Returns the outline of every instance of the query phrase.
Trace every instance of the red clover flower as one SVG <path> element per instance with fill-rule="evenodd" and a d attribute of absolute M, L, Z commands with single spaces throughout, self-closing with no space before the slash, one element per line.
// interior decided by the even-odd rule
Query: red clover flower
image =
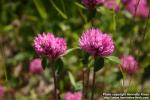
<path fill-rule="evenodd" d="M 119 10 L 119 6 L 116 1 L 117 0 L 82 0 L 82 2 L 85 6 L 87 9 L 93 9 L 98 5 L 104 5 L 106 8 L 116 10 L 114 11 L 118 11 Z"/>
<path fill-rule="evenodd" d="M 87 52 L 91 54 L 91 55 L 98 56 L 104 57 L 102 56 L 108 56 L 112 54 L 114 50 L 114 44 L 112 38 L 112 37 L 107 34 L 102 32 L 98 29 L 93 28 L 91 29 L 90 29 L 83 33 L 79 41 L 80 43 L 80 45 L 81 49 L 82 49 Z"/>
<path fill-rule="evenodd" d="M 149 10 L 150 10 L 148 6 L 147 0 L 139 0 L 141 1 L 137 0 L 124 0 L 122 1 L 125 6 L 125 7 L 132 15 L 144 17 L 148 17 Z M 139 1 L 139 5 L 138 3 Z"/>
<path fill-rule="evenodd" d="M 123 70 L 124 71 L 131 75 L 132 74 L 133 74 L 137 71 L 138 67 L 138 64 L 134 57 L 130 55 L 125 55 L 121 57 L 121 66 Z"/>
<path fill-rule="evenodd" d="M 35 73 L 38 74 L 42 73 L 43 69 L 42 64 L 42 60 L 39 58 L 35 58 L 37 59 L 33 59 L 30 63 L 29 69 L 31 73 Z"/>
<path fill-rule="evenodd" d="M 64 100 L 82 100 L 82 93 L 80 92 L 73 93 L 69 92 L 67 92 L 64 97 Z"/>
<path fill-rule="evenodd" d="M 63 38 L 55 37 L 54 36 L 52 33 L 42 33 L 44 34 L 39 34 L 39 35 L 35 37 L 34 41 L 34 45 L 35 51 L 38 53 L 36 54 L 48 56 L 49 58 L 54 59 L 55 59 L 61 55 L 66 51 L 67 47 L 66 42 Z"/>

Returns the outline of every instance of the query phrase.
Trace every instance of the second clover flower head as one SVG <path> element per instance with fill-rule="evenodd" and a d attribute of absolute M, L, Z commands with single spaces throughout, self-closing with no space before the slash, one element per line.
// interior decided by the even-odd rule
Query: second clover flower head
<path fill-rule="evenodd" d="M 141 1 L 137 0 L 122 0 L 123 4 L 124 4 L 126 9 L 133 15 L 142 17 L 146 17 L 144 18 L 148 17 L 149 10 L 150 10 L 148 6 L 148 2 L 147 1 L 149 0 L 139 0 Z"/>
<path fill-rule="evenodd" d="M 121 66 L 123 70 L 124 71 L 131 75 L 135 73 L 136 72 L 138 68 L 138 64 L 134 57 L 130 55 L 125 55 L 121 57 Z"/>
<path fill-rule="evenodd" d="M 29 69 L 31 73 L 40 74 L 42 73 L 43 69 L 42 64 L 42 60 L 39 58 L 35 58 L 37 59 L 33 59 L 30 63 Z"/>
<path fill-rule="evenodd" d="M 44 34 L 39 34 L 39 35 L 35 37 L 34 41 L 34 45 L 35 51 L 38 53 L 36 54 L 47 56 L 50 58 L 55 59 L 61 55 L 66 51 L 67 47 L 66 41 L 62 38 L 56 37 L 51 33 L 42 33 Z"/>
<path fill-rule="evenodd" d="M 118 10 L 119 12 L 119 6 L 117 2 L 117 0 L 105 0 L 103 4 L 106 8 L 111 9 L 117 12 Z"/>
<path fill-rule="evenodd" d="M 4 88 L 1 84 L 0 86 L 0 98 L 4 96 L 5 93 Z"/>
<path fill-rule="evenodd" d="M 116 0 L 82 0 L 82 2 L 87 9 L 94 9 L 96 6 L 101 4 L 102 5 L 109 9 L 111 9 L 117 11 L 119 10 L 119 5 L 118 5 Z"/>
<path fill-rule="evenodd" d="M 97 5 L 101 4 L 105 1 L 103 0 L 82 0 L 82 2 L 86 8 L 90 9 L 94 9 L 96 6 Z"/>
<path fill-rule="evenodd" d="M 83 33 L 79 41 L 80 43 L 80 45 L 81 49 L 82 49 L 90 54 L 94 56 L 98 56 L 102 57 L 111 55 L 113 53 L 114 49 L 114 44 L 112 38 L 112 37 L 107 34 L 102 32 L 98 29 L 93 28 L 91 29 L 90 29 Z"/>
<path fill-rule="evenodd" d="M 82 100 L 82 93 L 80 92 L 73 93 L 69 92 L 67 92 L 64 97 L 64 100 Z"/>

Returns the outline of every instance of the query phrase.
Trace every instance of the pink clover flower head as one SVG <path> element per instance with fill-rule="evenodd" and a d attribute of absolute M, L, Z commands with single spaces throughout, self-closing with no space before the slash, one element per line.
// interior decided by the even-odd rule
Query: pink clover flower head
<path fill-rule="evenodd" d="M 103 0 L 82 0 L 82 2 L 87 9 L 93 9 L 98 5 L 103 3 L 105 1 Z"/>
<path fill-rule="evenodd" d="M 121 66 L 123 70 L 124 71 L 131 75 L 135 73 L 136 72 L 138 68 L 138 64 L 134 57 L 130 55 L 125 55 L 121 57 Z"/>
<path fill-rule="evenodd" d="M 4 87 L 0 85 L 0 97 L 3 97 L 4 95 Z"/>
<path fill-rule="evenodd" d="M 90 29 L 83 33 L 79 41 L 80 45 L 80 48 L 92 55 L 94 56 L 98 56 L 102 57 L 111 55 L 113 53 L 114 49 L 114 44 L 112 38 L 112 37 L 107 34 L 102 32 L 99 29 L 93 28 L 91 29 Z"/>
<path fill-rule="evenodd" d="M 137 0 L 124 0 L 122 1 L 125 6 L 125 7 L 131 14 L 136 16 L 145 17 L 145 18 L 148 17 L 149 10 L 150 10 L 147 3 L 147 0 L 139 0 L 141 1 Z M 139 1 L 139 5 L 138 3 Z M 137 7 L 139 8 L 136 8 Z"/>
<path fill-rule="evenodd" d="M 42 60 L 38 58 L 34 59 L 30 62 L 30 64 L 29 69 L 31 73 L 40 74 L 42 73 L 43 69 L 42 64 Z"/>
<path fill-rule="evenodd" d="M 64 100 L 82 100 L 82 93 L 80 92 L 73 93 L 69 92 L 67 92 L 64 97 Z"/>
<path fill-rule="evenodd" d="M 119 5 L 118 5 L 116 0 L 105 0 L 104 3 L 103 3 L 106 8 L 111 9 L 115 11 L 118 11 L 119 9 Z"/>
<path fill-rule="evenodd" d="M 53 37 L 55 36 L 51 33 L 42 33 L 44 34 L 39 34 L 39 35 L 35 37 L 34 42 L 34 46 L 35 50 L 37 53 L 37 54 L 41 55 L 45 55 L 49 57 L 50 58 L 51 58 L 55 59 L 61 55 L 66 51 L 67 47 L 66 41 L 62 38 L 57 37 Z"/>

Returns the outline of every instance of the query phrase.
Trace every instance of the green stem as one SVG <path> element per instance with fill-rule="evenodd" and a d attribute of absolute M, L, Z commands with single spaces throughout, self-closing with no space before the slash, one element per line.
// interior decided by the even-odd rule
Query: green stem
<path fill-rule="evenodd" d="M 6 66 L 3 67 L 5 67 L 4 71 L 5 75 L 6 83 L 8 82 L 7 74 L 7 70 Z"/>
<path fill-rule="evenodd" d="M 64 19 L 68 19 L 67 15 L 59 9 L 56 5 L 53 0 L 49 0 L 52 5 L 56 10 Z"/>
<path fill-rule="evenodd" d="M 123 77 L 122 84 L 123 88 L 123 92 L 125 92 L 125 88 L 124 81 L 125 81 Z"/>
<path fill-rule="evenodd" d="M 129 84 L 128 85 L 128 89 L 129 89 L 131 84 L 132 78 L 132 76 L 130 76 Z"/>
<path fill-rule="evenodd" d="M 63 8 L 63 12 L 66 13 L 66 8 L 65 7 L 64 0 L 61 0 L 61 3 Z"/>
<path fill-rule="evenodd" d="M 147 19 L 145 27 L 143 32 L 143 36 L 142 43 L 144 41 L 148 27 L 150 14 L 150 10 L 149 9 L 148 18 L 149 19 Z"/>
<path fill-rule="evenodd" d="M 138 8 L 139 4 L 140 4 L 140 0 L 138 0 L 137 4 L 136 5 L 133 17 L 135 18 Z"/>
<path fill-rule="evenodd" d="M 8 82 L 7 71 L 7 69 L 5 63 L 5 57 L 6 59 L 5 55 L 2 45 L 0 47 L 0 51 L 2 55 L 4 66 L 4 71 L 6 84 Z"/>
<path fill-rule="evenodd" d="M 82 93 L 83 97 L 82 100 L 86 99 L 85 98 L 85 68 L 83 68 L 83 76 L 82 74 L 83 82 L 83 86 Z"/>
<path fill-rule="evenodd" d="M 125 84 L 124 86 L 125 77 L 124 73 L 122 69 L 121 65 L 119 65 L 119 68 L 123 76 L 122 85 L 123 89 L 123 93 L 125 90 Z"/>
<path fill-rule="evenodd" d="M 137 4 L 136 5 L 135 10 L 133 16 L 133 24 L 135 24 L 135 19 L 138 8 L 140 1 L 141 0 L 138 0 Z M 134 44 L 136 40 L 137 39 L 132 39 L 134 38 L 130 39 L 130 45 L 133 50 L 134 50 Z M 135 35 L 134 33 L 133 35 Z"/>
<path fill-rule="evenodd" d="M 85 99 L 89 100 L 88 99 L 88 94 L 86 93 L 88 93 L 89 81 L 90 70 L 91 69 L 87 68 L 87 78 L 86 82 L 85 95 Z"/>
<path fill-rule="evenodd" d="M 86 22 L 87 24 L 87 21 L 81 10 L 81 9 L 78 8 L 79 14 L 83 20 L 85 24 Z"/>
<path fill-rule="evenodd" d="M 93 78 L 92 87 L 92 91 L 91 100 L 94 100 L 94 96 L 95 88 L 95 75 L 96 77 L 95 66 L 93 69 Z"/>
<path fill-rule="evenodd" d="M 116 17 L 115 10 L 113 10 L 113 30 L 115 34 L 116 32 Z"/>
<path fill-rule="evenodd" d="M 57 77 L 55 71 L 56 73 L 54 63 L 56 62 L 52 62 L 52 67 L 51 65 L 52 71 L 54 82 L 54 90 L 55 96 L 55 100 L 59 100 L 57 92 Z"/>
<path fill-rule="evenodd" d="M 92 27 L 94 27 L 94 19 L 96 15 L 96 9 L 92 9 L 88 11 L 88 20 L 91 24 Z"/>

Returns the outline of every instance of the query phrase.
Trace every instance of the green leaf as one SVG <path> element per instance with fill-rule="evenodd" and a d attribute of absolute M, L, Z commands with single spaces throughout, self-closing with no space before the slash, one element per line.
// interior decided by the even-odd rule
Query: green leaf
<path fill-rule="evenodd" d="M 116 21 L 116 13 L 117 12 L 113 11 L 113 17 L 112 15 L 113 24 L 112 22 L 113 26 L 113 31 L 116 32 L 116 24 L 117 26 Z"/>
<path fill-rule="evenodd" d="M 70 81 L 73 86 L 76 87 L 76 84 L 75 79 L 71 72 L 68 72 Z"/>
<path fill-rule="evenodd" d="M 55 65 L 57 73 L 59 74 L 62 70 L 64 66 L 64 63 L 61 58 L 60 58 L 56 60 Z"/>
<path fill-rule="evenodd" d="M 86 9 L 83 5 L 77 2 L 74 3 L 74 4 L 79 7 L 83 9 Z"/>
<path fill-rule="evenodd" d="M 96 58 L 94 64 L 94 71 L 96 72 L 100 70 L 102 67 L 103 69 L 104 63 L 104 58 Z"/>
<path fill-rule="evenodd" d="M 45 70 L 46 66 L 47 68 L 49 64 L 48 58 L 47 60 L 47 57 L 43 57 L 42 62 L 42 66 Z"/>
<path fill-rule="evenodd" d="M 81 47 L 77 47 L 69 49 L 61 56 L 64 56 L 76 50 L 79 50 L 80 48 Z"/>
<path fill-rule="evenodd" d="M 52 0 L 50 0 L 50 1 L 52 5 L 56 10 L 64 19 L 68 19 L 67 15 L 60 10 L 55 4 Z"/>
<path fill-rule="evenodd" d="M 10 31 L 14 29 L 13 25 L 8 25 L 4 26 L 0 25 L 0 32 L 4 32 L 2 31 L 6 32 Z"/>
<path fill-rule="evenodd" d="M 42 2 L 40 1 L 42 0 L 33 0 L 34 3 L 40 15 L 43 19 L 47 19 L 48 17 L 47 13 Z"/>
<path fill-rule="evenodd" d="M 112 56 L 107 56 L 109 57 L 104 57 L 107 58 L 109 60 L 118 64 L 120 64 L 120 59 L 118 57 Z"/>
<path fill-rule="evenodd" d="M 25 52 L 21 52 L 17 54 L 13 59 L 13 60 L 19 62 L 17 61 L 22 61 L 32 56 L 30 56 L 30 53 Z"/>
<path fill-rule="evenodd" d="M 83 87 L 83 85 L 80 81 L 80 84 L 79 82 L 76 84 L 75 91 L 82 91 Z"/>

